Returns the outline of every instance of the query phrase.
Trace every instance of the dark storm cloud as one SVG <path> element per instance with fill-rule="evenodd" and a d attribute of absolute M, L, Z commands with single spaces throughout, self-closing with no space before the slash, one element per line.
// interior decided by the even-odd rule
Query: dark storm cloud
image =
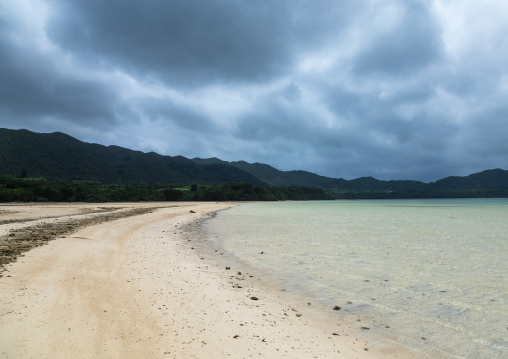
<path fill-rule="evenodd" d="M 508 132 L 508 71 L 505 64 L 508 59 L 508 6 L 494 2 L 484 5 L 474 1 L 374 0 L 311 1 L 305 0 L 267 1 L 243 0 L 132 1 L 22 0 L 0 4 L 0 126 L 45 132 L 63 131 L 86 141 L 117 145 L 165 154 L 266 162 L 282 170 L 303 169 L 334 177 L 354 178 L 368 175 L 384 179 L 417 179 L 429 181 L 449 175 L 463 175 L 489 168 L 508 167 L 508 148 L 503 135 Z"/>
<path fill-rule="evenodd" d="M 179 105 L 169 100 L 161 101 L 148 98 L 150 99 L 141 99 L 135 102 L 131 103 L 127 110 L 131 112 L 121 115 L 124 117 L 146 116 L 155 120 L 164 122 L 170 120 L 175 125 L 183 129 L 205 133 L 211 131 L 217 131 L 218 129 L 213 122 L 209 121 L 206 115 L 195 108 Z M 147 108 L 149 111 L 145 112 Z"/>
<path fill-rule="evenodd" d="M 93 126 L 98 119 L 105 122 L 111 121 L 114 117 L 108 102 L 113 99 L 113 95 L 109 89 L 102 84 L 67 71 L 64 65 L 46 57 L 31 44 L 22 37 L 22 29 L 3 18 L 0 22 L 0 46 L 2 54 L 0 58 L 0 72 L 2 83 L 0 87 L 1 112 L 4 123 L 13 125 L 22 119 L 33 121 L 44 117 L 55 118 L 67 118 L 84 123 L 91 123 Z"/>
<path fill-rule="evenodd" d="M 176 1 L 146 1 L 142 3 L 134 0 L 119 1 L 103 1 L 99 0 L 79 1 L 60 1 L 58 13 L 49 24 L 49 33 L 52 39 L 62 47 L 91 61 L 96 61 L 111 67 L 119 66 L 124 67 L 140 76 L 162 77 L 165 81 L 176 82 L 181 86 L 212 81 L 224 82 L 261 80 L 288 73 L 295 60 L 296 51 L 303 46 L 306 50 L 333 36 L 333 31 L 348 21 L 346 7 L 335 9 L 328 0 L 314 4 L 310 12 L 307 2 L 283 1 L 270 2 L 262 1 L 204 1 L 198 0 Z"/>
<path fill-rule="evenodd" d="M 288 14 L 290 10 L 286 2 L 202 1 L 193 0 L 183 1 L 109 1 L 62 1 L 58 16 L 50 23 L 50 36 L 64 48 L 94 61 L 101 61 L 112 67 L 122 66 L 141 76 L 163 77 L 167 81 L 200 83 L 208 79 L 218 80 L 263 78 L 275 72 L 283 71 L 292 58 L 286 42 L 289 34 Z"/>
<path fill-rule="evenodd" d="M 370 41 L 360 53 L 355 57 L 353 67 L 356 73 L 360 75 L 379 74 L 377 75 L 400 76 L 416 72 L 437 60 L 441 56 L 442 50 L 441 29 L 439 25 L 433 18 L 422 2 L 407 1 L 398 9 L 400 13 L 393 19 L 387 19 L 387 30 L 381 29 L 379 34 L 374 31 L 370 34 Z"/>
<path fill-rule="evenodd" d="M 50 65 L 26 62 L 26 54 L 16 54 L 14 50 L 0 59 L 0 73 L 2 73 L 2 80 L 10 85 L 0 87 L 0 95 L 3 101 L 2 111 L 9 113 L 13 116 L 30 117 L 50 116 L 63 117 L 71 117 L 77 120 L 86 121 L 101 118 L 105 120 L 111 119 L 112 114 L 111 110 L 106 104 L 107 97 L 112 98 L 111 94 L 96 83 L 81 79 L 73 79 L 60 73 Z"/>

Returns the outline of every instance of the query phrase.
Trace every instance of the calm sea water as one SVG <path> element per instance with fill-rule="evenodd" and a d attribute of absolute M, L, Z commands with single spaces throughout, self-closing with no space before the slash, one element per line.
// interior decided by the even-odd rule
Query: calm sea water
<path fill-rule="evenodd" d="M 205 229 L 216 237 L 224 252 L 251 267 L 273 274 L 288 291 L 315 297 L 319 304 L 327 308 L 334 305 L 342 306 L 339 315 L 357 321 L 358 325 L 367 326 L 383 340 L 396 342 L 410 349 L 432 358 L 508 358 L 508 199 L 456 199 L 450 200 L 341 201 L 254 203 L 226 210 L 205 224 Z"/>

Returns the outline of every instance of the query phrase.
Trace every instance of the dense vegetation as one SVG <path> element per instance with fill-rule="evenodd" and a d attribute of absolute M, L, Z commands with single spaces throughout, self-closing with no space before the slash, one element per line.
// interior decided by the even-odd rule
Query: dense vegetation
<path fill-rule="evenodd" d="M 228 164 L 236 167 L 255 176 L 267 184 L 278 186 L 307 186 L 323 188 L 331 197 L 338 199 L 386 199 L 409 198 L 479 198 L 508 197 L 508 171 L 499 169 L 489 170 L 463 177 L 449 177 L 430 183 L 408 180 L 392 180 L 388 181 L 380 180 L 370 177 L 363 177 L 351 180 L 331 178 L 304 171 L 280 171 L 268 165 L 259 163 L 250 164 L 244 161 L 234 162 L 222 161 L 216 158 L 204 159 L 194 158 L 193 160 L 200 164 Z"/>
<path fill-rule="evenodd" d="M 448 177 L 432 183 L 425 183 L 413 181 L 381 181 L 368 177 L 361 178 L 350 181 L 348 185 L 340 188 L 330 188 L 326 190 L 333 198 L 342 199 L 392 199 L 415 198 L 508 198 L 508 171 L 499 169 L 494 170 L 488 170 L 462 177 Z"/>
<path fill-rule="evenodd" d="M 318 200 L 331 199 L 322 189 L 303 187 L 291 187 L 259 186 L 247 183 L 233 183 L 222 185 L 193 185 L 181 187 L 161 184 L 129 184 L 107 183 L 96 181 L 68 180 L 56 180 L 25 178 L 14 178 L 6 176 L 0 176 L 0 202 L 73 202 L 77 201 L 84 202 L 114 202 L 137 201 L 265 201 L 288 200 Z"/>
<path fill-rule="evenodd" d="M 120 147 L 85 143 L 63 133 L 40 134 L 25 130 L 0 129 L 0 175 L 4 175 L 5 184 L 0 187 L 0 201 L 26 201 L 30 200 L 67 201 L 117 201 L 188 200 L 248 200 L 321 199 L 329 197 L 341 199 L 445 198 L 508 197 L 508 171 L 500 169 L 489 170 L 463 177 L 448 177 L 432 183 L 425 183 L 417 181 L 382 181 L 368 176 L 350 180 L 327 177 L 304 171 L 281 171 L 263 163 L 229 162 L 214 158 L 207 159 L 164 156 L 154 153 L 145 153 Z"/>
<path fill-rule="evenodd" d="M 368 190 L 345 190 L 328 193 L 321 189 L 313 187 L 302 187 L 260 186 L 247 183 L 232 183 L 221 185 L 180 185 L 144 183 L 133 184 L 111 183 L 87 180 L 70 180 L 35 178 L 16 178 L 8 176 L 0 176 L 0 202 L 73 202 L 77 201 L 86 202 L 160 201 L 266 201 L 289 200 L 322 200 L 334 198 L 339 199 L 393 199 L 416 198 L 493 198 L 508 197 L 508 189 L 498 188 L 457 188 L 452 190 L 438 186 L 428 187 L 419 191 L 396 192 L 392 191 Z"/>
<path fill-rule="evenodd" d="M 22 172 L 31 177 L 91 180 L 120 183 L 184 183 L 223 184 L 233 182 L 244 182 L 260 185 L 266 184 L 254 176 L 233 166 L 218 163 L 208 165 L 200 164 L 181 156 L 163 156 L 153 152 L 145 153 L 116 146 L 107 146 L 85 143 L 63 133 L 53 133 L 45 134 L 22 130 L 0 129 L 0 174 L 12 176 L 19 176 Z"/>

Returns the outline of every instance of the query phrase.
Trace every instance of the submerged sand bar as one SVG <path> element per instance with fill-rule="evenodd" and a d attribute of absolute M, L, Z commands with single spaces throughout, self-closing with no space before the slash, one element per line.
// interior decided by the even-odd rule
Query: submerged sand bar
<path fill-rule="evenodd" d="M 198 227 L 200 221 L 211 216 L 215 211 L 227 208 L 231 204 L 201 203 L 138 203 L 132 204 L 90 204 L 0 205 L 0 237 L 4 238 L 11 233 L 25 233 L 28 226 L 34 232 L 48 224 L 78 222 L 85 218 L 96 218 L 84 227 L 69 228 L 66 234 L 49 241 L 44 245 L 29 250 L 7 265 L 0 282 L 0 358 L 257 358 L 415 358 L 416 354 L 380 344 L 337 320 L 337 316 L 317 311 L 305 301 L 264 285 L 253 274 L 239 273 L 233 266 L 228 270 L 213 258 L 213 252 L 204 252 L 192 243 L 199 240 L 181 228 L 191 223 Z M 99 216 L 137 210 L 129 216 L 104 219 Z"/>

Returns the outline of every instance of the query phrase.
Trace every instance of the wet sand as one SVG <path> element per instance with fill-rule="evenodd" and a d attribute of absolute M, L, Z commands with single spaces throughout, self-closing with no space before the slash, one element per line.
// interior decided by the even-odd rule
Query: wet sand
<path fill-rule="evenodd" d="M 0 357 L 5 358 L 249 358 L 410 358 L 417 357 L 394 346 L 386 346 L 369 337 L 369 333 L 352 328 L 333 313 L 324 313 L 313 308 L 308 299 L 294 297 L 265 285 L 255 275 L 237 271 L 233 263 L 229 269 L 212 258 L 219 253 L 203 250 L 191 228 L 198 228 L 201 220 L 212 217 L 214 211 L 228 208 L 229 204 L 203 203 L 145 203 L 129 204 L 0 205 L 0 244 L 5 250 L 14 237 L 25 238 L 18 243 L 28 246 L 32 235 L 37 246 L 29 251 L 5 255 L 4 260 L 16 260 L 5 265 L 6 270 L 0 280 Z"/>

